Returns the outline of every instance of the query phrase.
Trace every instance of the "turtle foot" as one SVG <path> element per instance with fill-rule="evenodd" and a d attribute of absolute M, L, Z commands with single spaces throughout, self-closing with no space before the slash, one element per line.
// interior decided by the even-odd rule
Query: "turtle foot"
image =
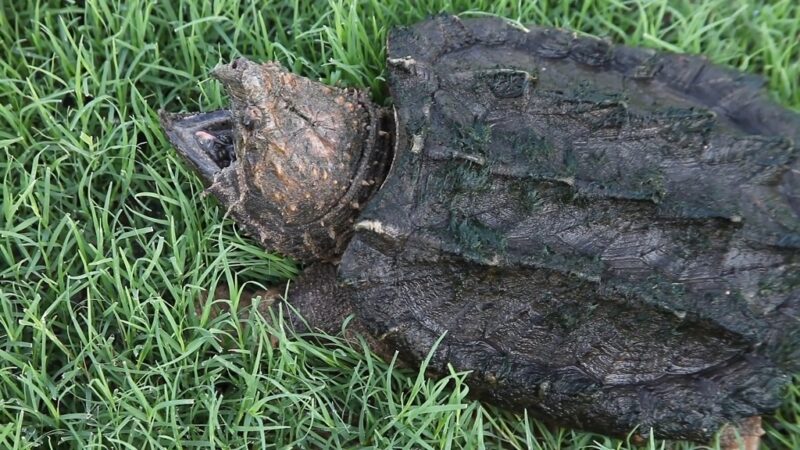
<path fill-rule="evenodd" d="M 202 294 L 195 308 L 195 315 L 203 321 L 211 321 L 225 314 L 235 315 L 243 328 L 249 325 L 253 302 L 257 302 L 258 311 L 267 318 L 270 309 L 281 300 L 281 291 L 275 288 L 267 289 L 243 290 L 237 294 L 232 295 L 229 285 L 224 284 L 217 286 L 212 297 L 208 292 Z M 270 335 L 270 342 L 273 348 L 277 347 L 278 339 L 275 335 Z M 233 314 L 230 308 L 236 304 L 236 310 Z M 234 298 L 238 298 L 238 302 L 234 302 Z"/>
<path fill-rule="evenodd" d="M 720 448 L 724 450 L 759 450 L 760 438 L 765 432 L 761 426 L 762 421 L 760 416 L 755 416 L 744 419 L 737 424 L 726 427 L 722 432 L 720 439 Z"/>

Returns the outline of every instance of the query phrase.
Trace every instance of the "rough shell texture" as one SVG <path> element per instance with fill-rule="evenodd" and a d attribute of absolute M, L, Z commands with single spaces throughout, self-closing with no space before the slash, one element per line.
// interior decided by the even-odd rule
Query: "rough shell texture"
<path fill-rule="evenodd" d="M 323 261 L 339 257 L 349 239 L 360 205 L 377 186 L 373 180 L 384 173 L 384 160 L 373 153 L 384 153 L 384 139 L 379 135 L 381 114 L 362 92 L 335 88 L 292 74 L 276 63 L 255 64 L 243 59 L 216 68 L 214 75 L 223 82 L 231 98 L 230 121 L 236 152 L 235 160 L 214 174 L 208 190 L 227 206 L 239 224 L 266 246 L 302 261 Z"/>
<path fill-rule="evenodd" d="M 800 167 L 796 143 L 800 138 L 800 117 L 765 99 L 759 78 L 712 65 L 702 58 L 611 45 L 601 40 L 553 29 L 521 29 L 496 19 L 465 20 L 444 16 L 392 33 L 389 42 L 390 86 L 396 107 L 398 138 L 393 165 L 384 185 L 362 213 L 338 274 L 351 288 L 359 315 L 374 334 L 396 346 L 410 359 L 421 360 L 444 334 L 433 356 L 433 367 L 443 371 L 448 362 L 458 370 L 472 370 L 471 387 L 486 399 L 562 423 L 612 434 L 625 434 L 638 425 L 644 434 L 651 426 L 659 437 L 706 440 L 724 424 L 775 409 L 798 356 L 798 318 L 800 309 Z"/>

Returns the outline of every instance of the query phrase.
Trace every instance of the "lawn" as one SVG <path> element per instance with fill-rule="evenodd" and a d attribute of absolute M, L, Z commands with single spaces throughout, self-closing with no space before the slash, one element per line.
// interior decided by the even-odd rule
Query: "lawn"
<path fill-rule="evenodd" d="M 649 0 L 539 1 L 505 0 L 423 1 L 405 0 L 255 1 L 221 0 L 180 5 L 172 0 L 67 0 L 63 1 L 5 0 L 0 11 L 0 349 L 0 449 L 55 448 L 307 448 L 365 447 L 442 448 L 630 448 L 630 444 L 601 436 L 552 427 L 469 400 L 462 373 L 436 381 L 395 367 L 334 337 L 303 338 L 285 335 L 269 321 L 255 318 L 245 327 L 227 315 L 210 320 L 194 316 L 194 305 L 201 293 L 227 283 L 235 292 L 261 285 L 285 285 L 298 271 L 297 265 L 261 248 L 239 232 L 212 198 L 203 196 L 200 181 L 183 166 L 158 126 L 157 110 L 214 110 L 227 103 L 218 83 L 208 78 L 209 69 L 240 54 L 259 61 L 278 60 L 295 72 L 329 83 L 370 89 L 377 102 L 389 104 L 384 78 L 384 42 L 388 29 L 438 12 L 493 13 L 526 23 L 565 26 L 626 43 L 662 49 L 706 54 L 713 61 L 764 75 L 775 98 L 784 105 L 800 108 L 800 4 L 796 0 L 752 1 L 729 0 L 683 1 Z M 788 392 L 784 408 L 766 419 L 768 448 L 800 448 L 800 381 Z M 648 448 L 701 448 L 693 445 L 651 441 Z M 278 347 L 270 345 L 270 335 L 278 334 Z"/>

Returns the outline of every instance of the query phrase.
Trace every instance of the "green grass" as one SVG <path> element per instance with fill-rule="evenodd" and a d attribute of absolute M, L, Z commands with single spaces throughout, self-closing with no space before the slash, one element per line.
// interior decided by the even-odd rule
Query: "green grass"
<path fill-rule="evenodd" d="M 295 265 L 256 246 L 236 229 L 213 199 L 203 197 L 200 182 L 182 166 L 158 126 L 156 110 L 213 110 L 226 104 L 219 85 L 207 77 L 209 69 L 240 54 L 256 60 L 279 60 L 294 71 L 330 83 L 370 88 L 378 102 L 387 102 L 384 78 L 384 41 L 389 27 L 413 22 L 435 12 L 490 12 L 523 22 L 570 27 L 626 43 L 705 54 L 717 62 L 766 75 L 776 100 L 796 108 L 800 105 L 800 8 L 796 0 L 752 1 L 595 0 L 582 2 L 489 0 L 420 2 L 409 0 L 252 1 L 220 0 L 202 6 L 155 0 L 17 1 L 3 1 L 0 13 L 0 335 L 0 449 L 55 448 L 248 448 L 271 447 L 535 448 L 630 448 L 624 441 L 551 427 L 470 401 L 460 373 L 436 382 L 395 368 L 335 338 L 324 337 L 325 346 L 282 334 L 260 318 L 244 328 L 226 315 L 212 321 L 192 314 L 199 294 L 224 282 L 238 290 L 261 284 L 281 284 L 298 272 Z M 796 383 L 779 413 L 768 418 L 768 448 L 800 448 L 800 389 Z M 700 448 L 654 441 L 648 447 Z M 278 348 L 269 346 L 271 332 L 280 334 Z"/>

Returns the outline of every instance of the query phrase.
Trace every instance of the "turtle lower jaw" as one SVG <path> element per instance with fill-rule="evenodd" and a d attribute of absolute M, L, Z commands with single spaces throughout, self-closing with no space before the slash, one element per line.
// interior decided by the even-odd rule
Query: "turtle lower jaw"
<path fill-rule="evenodd" d="M 159 111 L 161 124 L 169 140 L 181 155 L 202 178 L 208 186 L 214 181 L 214 176 L 236 160 L 233 141 L 233 125 L 230 110 L 218 110 L 210 113 L 182 114 L 176 114 Z"/>

